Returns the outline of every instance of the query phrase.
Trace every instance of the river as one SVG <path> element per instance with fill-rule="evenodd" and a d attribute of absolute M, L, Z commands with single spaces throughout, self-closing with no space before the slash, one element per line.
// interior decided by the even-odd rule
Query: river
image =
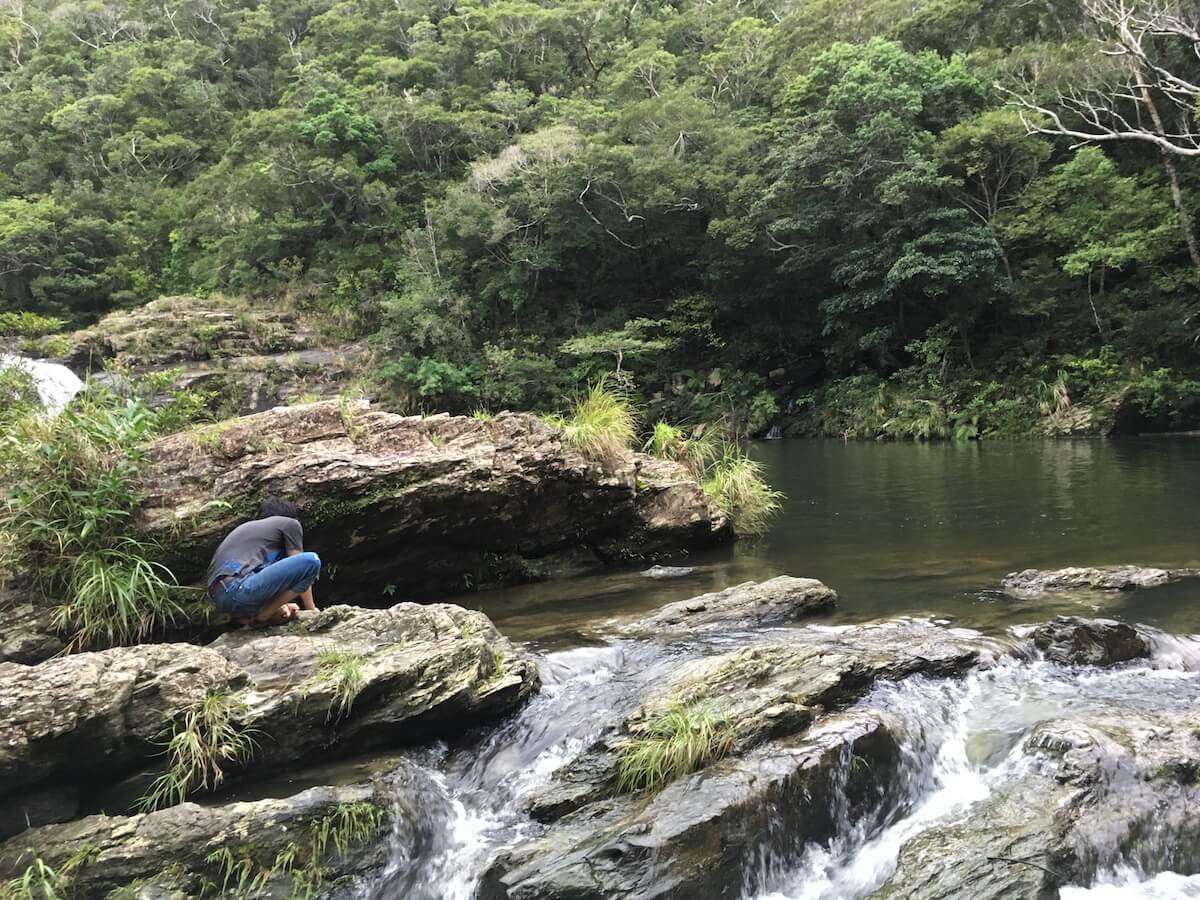
<path fill-rule="evenodd" d="M 631 570 L 458 598 L 487 611 L 504 632 L 538 652 L 544 690 L 510 721 L 477 740 L 415 754 L 426 820 L 415 835 L 407 824 L 392 837 L 388 870 L 362 891 L 377 900 L 469 900 L 493 855 L 538 831 L 518 809 L 520 800 L 631 710 L 679 659 L 728 650 L 726 635 L 667 646 L 614 637 L 610 619 L 735 583 L 785 574 L 818 577 L 841 592 L 838 611 L 816 627 L 900 615 L 931 615 L 992 633 L 1064 612 L 1118 617 L 1182 633 L 1197 631 L 1200 579 L 1138 593 L 1015 600 L 996 590 L 1001 576 L 1018 568 L 1127 563 L 1180 567 L 1200 565 L 1194 498 L 1200 494 L 1200 439 L 937 445 L 776 442 L 754 447 L 775 485 L 788 495 L 782 514 L 764 539 L 684 561 L 696 569 L 685 577 L 658 580 Z M 1149 662 L 1085 675 L 1038 660 L 1015 660 L 955 682 L 918 678 L 876 688 L 861 704 L 885 710 L 899 722 L 907 769 L 898 803 L 866 821 L 845 821 L 833 841 L 781 856 L 768 853 L 746 872 L 743 900 L 851 900 L 868 897 L 891 877 L 903 844 L 1017 784 L 1032 762 L 1028 741 L 1039 723 L 1193 709 L 1200 700 L 1200 642 L 1164 637 Z M 1164 871 L 1170 834 L 1145 837 L 1134 853 L 1101 853 L 1097 882 L 1063 889 L 1062 900 L 1200 897 L 1200 878 Z M 786 628 L 751 640 L 787 640 Z"/>

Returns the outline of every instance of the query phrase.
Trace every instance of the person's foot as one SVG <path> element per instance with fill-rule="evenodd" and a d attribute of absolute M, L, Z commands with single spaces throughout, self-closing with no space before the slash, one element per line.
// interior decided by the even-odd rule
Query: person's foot
<path fill-rule="evenodd" d="M 293 603 L 284 603 L 275 613 L 272 617 L 264 620 L 253 620 L 251 624 L 255 627 L 267 627 L 285 624 L 298 616 L 299 608 L 297 604 Z"/>

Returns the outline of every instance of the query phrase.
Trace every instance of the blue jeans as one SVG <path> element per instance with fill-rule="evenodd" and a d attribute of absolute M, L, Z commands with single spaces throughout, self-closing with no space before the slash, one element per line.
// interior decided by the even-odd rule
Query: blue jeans
<path fill-rule="evenodd" d="M 299 594 L 307 590 L 320 574 L 321 562 L 316 553 L 303 552 L 277 561 L 255 572 L 236 576 L 215 588 L 212 599 L 220 611 L 242 618 L 253 618 L 275 598 L 286 590 Z"/>

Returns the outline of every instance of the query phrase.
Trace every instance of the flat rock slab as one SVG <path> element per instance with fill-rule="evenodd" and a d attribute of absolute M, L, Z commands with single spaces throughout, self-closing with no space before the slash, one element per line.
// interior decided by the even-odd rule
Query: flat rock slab
<path fill-rule="evenodd" d="M 1056 591 L 1091 590 L 1106 591 L 1127 591 L 1165 585 L 1176 578 L 1191 575 L 1190 571 L 1179 570 L 1178 576 L 1169 570 L 1129 565 L 1098 567 L 1070 567 L 1054 570 L 1029 569 L 1008 574 L 1002 581 L 1002 585 L 1006 590 L 1023 594 L 1034 594 Z"/>
<path fill-rule="evenodd" d="M 0 824 L 28 811 L 34 824 L 64 817 L 62 798 L 46 812 L 50 793 L 69 787 L 85 793 L 142 770 L 163 767 L 164 742 L 210 693 L 229 698 L 232 724 L 252 737 L 259 750 L 242 766 L 250 772 L 275 772 L 277 760 L 298 761 L 310 756 L 326 758 L 376 745 L 400 745 L 452 734 L 499 717 L 519 705 L 538 684 L 536 665 L 501 636 L 484 614 L 449 605 L 400 604 L 386 611 L 334 606 L 285 627 L 228 634 L 207 648 L 183 644 L 147 645 L 80 654 L 30 666 L 0 663 L 0 803 L 11 813 Z M 222 765 L 231 775 L 239 770 L 236 761 Z"/>
<path fill-rule="evenodd" d="M 1034 643 L 1049 660 L 1062 664 L 1105 666 L 1151 656 L 1150 640 L 1131 625 L 1112 620 L 1060 616 L 1037 627 L 1033 633 Z"/>
<path fill-rule="evenodd" d="M 655 559 L 708 546 L 733 537 L 728 524 L 690 473 L 677 463 L 633 453 L 611 469 L 589 460 L 564 444 L 562 432 L 530 414 L 501 413 L 490 420 L 446 416 L 406 417 L 373 410 L 364 402 L 327 402 L 275 409 L 160 439 L 152 445 L 143 478 L 139 525 L 173 549 L 172 567 L 182 579 L 199 578 L 224 533 L 253 516 L 264 495 L 275 494 L 295 500 L 306 528 L 306 545 L 321 554 L 327 570 L 318 590 L 369 598 L 416 592 L 442 593 L 496 584 L 539 580 L 551 575 L 635 559 Z"/>
<path fill-rule="evenodd" d="M 653 613 L 621 627 L 621 633 L 631 636 L 667 637 L 678 638 L 681 634 L 700 633 L 726 629 L 753 629 L 785 624 L 830 611 L 836 605 L 837 593 L 816 579 L 781 576 L 760 583 L 748 582 L 720 591 L 666 604 Z"/>

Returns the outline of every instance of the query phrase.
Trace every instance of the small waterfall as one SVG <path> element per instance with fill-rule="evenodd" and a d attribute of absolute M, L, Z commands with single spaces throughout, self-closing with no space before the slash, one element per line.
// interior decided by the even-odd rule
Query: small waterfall
<path fill-rule="evenodd" d="M 9 368 L 17 368 L 29 374 L 35 383 L 42 406 L 50 414 L 57 414 L 83 389 L 83 382 L 66 366 L 44 360 L 31 359 L 13 354 L 0 353 L 0 369 Z"/>

